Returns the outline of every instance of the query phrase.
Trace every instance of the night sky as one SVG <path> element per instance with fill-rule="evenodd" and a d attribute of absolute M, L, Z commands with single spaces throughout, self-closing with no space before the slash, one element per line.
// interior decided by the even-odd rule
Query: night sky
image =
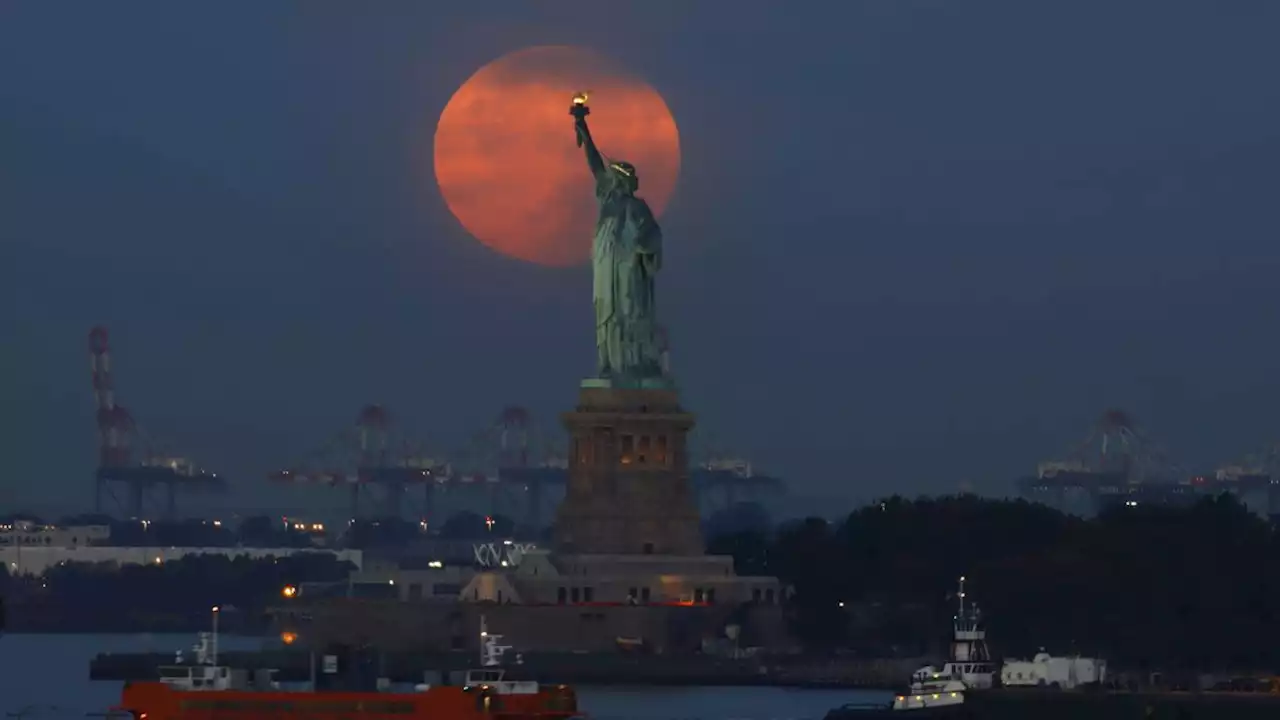
<path fill-rule="evenodd" d="M 0 505 L 88 507 L 95 434 L 85 333 L 96 322 L 111 328 L 120 399 L 152 434 L 231 477 L 242 504 L 267 503 L 266 471 L 294 461 L 351 422 L 362 404 L 383 401 L 428 445 L 448 451 L 487 425 L 505 404 L 527 405 L 547 428 L 573 401 L 578 380 L 594 369 L 587 268 L 550 269 L 499 256 L 470 238 L 444 206 L 431 171 L 432 135 L 440 112 L 457 86 L 488 60 L 525 46 L 572 43 L 603 51 L 649 81 L 667 100 L 681 129 L 682 173 L 664 224 L 668 256 L 659 289 L 678 381 L 709 442 L 788 479 L 797 494 L 858 499 L 895 491 L 1011 493 L 1011 480 L 1069 449 L 1108 406 L 1128 409 L 1187 466 L 1209 470 L 1280 439 L 1276 283 L 1280 234 L 1280 2 L 1155 1 L 964 2 L 958 0 L 395 3 L 62 3 L 0 1 L 0 390 Z"/>

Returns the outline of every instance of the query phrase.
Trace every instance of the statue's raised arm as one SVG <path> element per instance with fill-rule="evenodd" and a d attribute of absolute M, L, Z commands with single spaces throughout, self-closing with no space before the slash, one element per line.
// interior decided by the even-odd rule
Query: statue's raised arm
<path fill-rule="evenodd" d="M 598 182 L 606 177 L 606 167 L 602 156 L 598 150 L 591 136 L 585 117 L 591 112 L 586 104 L 588 97 L 588 92 L 578 93 L 573 98 L 570 113 L 575 119 L 575 125 L 578 147 L 584 147 L 589 169 Z"/>

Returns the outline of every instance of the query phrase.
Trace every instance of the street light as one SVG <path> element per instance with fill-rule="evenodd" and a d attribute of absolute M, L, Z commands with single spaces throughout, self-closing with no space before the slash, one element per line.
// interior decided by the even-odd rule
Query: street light
<path fill-rule="evenodd" d="M 295 597 L 298 593 L 297 587 L 293 585 L 287 585 L 282 588 L 281 593 L 283 597 L 287 599 Z"/>

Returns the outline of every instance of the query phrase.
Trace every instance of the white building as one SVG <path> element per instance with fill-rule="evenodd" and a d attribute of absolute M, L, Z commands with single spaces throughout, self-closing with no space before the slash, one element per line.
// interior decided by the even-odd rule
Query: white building
<path fill-rule="evenodd" d="M 520 554 L 520 561 L 512 567 L 476 573 L 459 597 L 462 601 L 550 605 L 593 603 L 629 605 L 701 605 L 753 603 L 773 606 L 783 602 L 785 589 L 776 578 L 739 576 L 734 571 L 733 558 L 729 556 L 587 555 L 554 554 L 542 549 L 528 549 Z"/>
<path fill-rule="evenodd" d="M 20 520 L 13 523 L 0 524 L 0 548 L 19 547 L 79 547 L 87 545 L 102 544 L 110 539 L 110 527 L 105 525 L 94 525 L 61 527 L 37 524 L 29 521 Z"/>
<path fill-rule="evenodd" d="M 1081 685 L 1100 684 L 1106 680 L 1106 661 L 1101 659 L 1074 656 L 1064 657 L 1054 657 L 1042 651 L 1034 656 L 1030 661 L 1014 659 L 1006 660 L 1001 671 L 1001 681 L 1004 686 L 1035 686 L 1073 689 Z"/>

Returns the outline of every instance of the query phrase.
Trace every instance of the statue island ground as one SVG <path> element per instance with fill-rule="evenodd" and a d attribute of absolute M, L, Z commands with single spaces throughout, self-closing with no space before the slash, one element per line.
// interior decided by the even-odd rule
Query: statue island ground
<path fill-rule="evenodd" d="M 526 651 L 604 651 L 639 642 L 654 652 L 675 653 L 752 646 L 780 648 L 788 645 L 781 608 L 785 590 L 775 578 L 736 576 L 731 556 L 706 556 L 695 497 L 689 482 L 688 435 L 696 419 L 680 405 L 678 391 L 661 358 L 657 334 L 656 277 L 662 266 L 662 232 L 644 200 L 634 194 L 640 185 L 636 168 L 623 161 L 606 159 L 598 150 L 587 126 L 585 96 L 571 107 L 578 144 L 584 149 L 600 211 L 591 251 L 598 373 L 580 384 L 576 407 L 561 417 L 571 441 L 566 495 L 555 517 L 554 549 L 527 551 L 515 567 L 484 570 L 453 568 L 410 569 L 401 563 L 368 560 L 357 581 L 397 585 L 402 603 L 380 603 L 377 612 L 357 611 L 358 601 L 335 602 L 312 610 L 313 631 L 299 634 L 309 642 L 369 642 L 388 649 L 461 649 L 475 644 L 479 614 L 516 649 Z"/>

